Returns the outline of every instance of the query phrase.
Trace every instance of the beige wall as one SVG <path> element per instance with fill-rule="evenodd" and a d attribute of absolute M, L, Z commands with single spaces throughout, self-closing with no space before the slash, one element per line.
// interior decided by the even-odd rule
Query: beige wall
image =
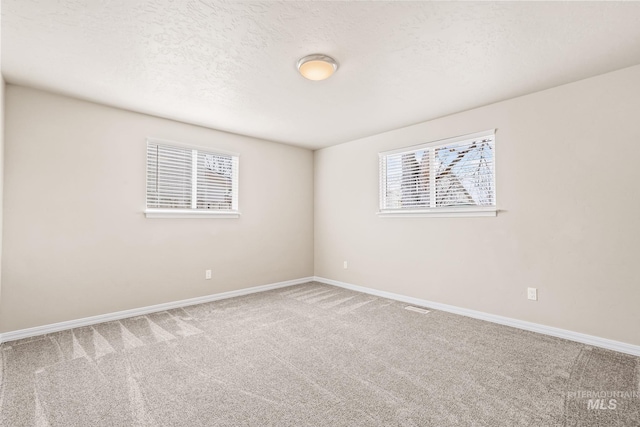
<path fill-rule="evenodd" d="M 363 286 L 640 345 L 640 270 L 639 265 L 640 215 L 640 65 L 568 85 L 317 151 L 315 155 L 315 272 L 318 276 Z M 377 218 L 378 206 L 378 152 L 424 142 L 485 130 L 497 127 L 496 140 L 498 217 L 487 218 Z M 538 287 L 540 301 L 534 302 L 526 299 L 526 287 Z M 350 263 L 346 271 L 342 266 L 344 259 Z"/>
<path fill-rule="evenodd" d="M 0 311 L 1 332 L 308 276 L 314 273 L 332 279 L 640 345 L 640 273 L 637 264 L 640 235 L 640 169 L 635 164 L 640 155 L 640 70 L 638 66 L 561 87 L 321 150 L 313 154 L 309 151 L 124 111 L 11 85 L 6 86 L 4 193 L 4 225 Z M 498 216 L 494 218 L 381 218 L 374 215 L 378 208 L 378 151 L 474 132 L 496 127 Z M 240 152 L 240 219 L 145 219 L 143 214 L 145 193 L 145 138 L 149 136 Z M 539 302 L 526 300 L 526 287 L 539 288 Z M 203 280 L 206 268 L 213 268 L 214 280 Z"/>
<path fill-rule="evenodd" d="M 5 87 L 4 77 L 0 76 L 0 260 L 1 262 L 2 256 L 3 215 L 3 198 L 4 176 L 4 109 Z M 1 279 L 2 275 L 2 267 L 0 262 L 0 305 L 2 298 L 2 283 Z"/>
<path fill-rule="evenodd" d="M 2 297 L 2 284 L 1 280 L 2 272 L 1 268 L 2 250 L 3 212 L 3 189 L 4 167 L 4 101 L 5 83 L 3 77 L 0 72 L 0 302 Z M 1 18 L 0 20 L 0 67 L 1 65 L 2 61 L 1 44 L 2 46 L 1 37 L 2 32 L 1 27 Z M 0 1 L 0 17 L 1 15 L 1 0 Z"/>
<path fill-rule="evenodd" d="M 0 309 L 0 331 L 8 331 L 94 315 L 310 276 L 313 272 L 313 154 L 309 150 L 258 140 L 84 102 L 18 86 L 7 85 L 6 104 L 4 247 Z M 146 219 L 143 214 L 145 203 L 146 136 L 156 137 L 240 153 L 239 205 L 242 216 L 238 219 Z M 206 268 L 213 269 L 213 280 L 203 280 Z"/>

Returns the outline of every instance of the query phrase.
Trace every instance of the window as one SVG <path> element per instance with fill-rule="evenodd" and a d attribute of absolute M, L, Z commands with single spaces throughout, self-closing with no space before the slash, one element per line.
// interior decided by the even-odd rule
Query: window
<path fill-rule="evenodd" d="M 234 155 L 212 152 L 179 144 L 149 139 L 147 143 L 146 217 L 238 217 L 238 171 L 239 165 L 238 156 Z"/>
<path fill-rule="evenodd" d="M 495 155 L 494 130 L 433 142 L 392 151 L 380 153 L 380 214 L 390 216 L 399 215 L 470 216 L 494 216 L 496 212 L 495 183 L 495 170 L 494 163 Z"/>

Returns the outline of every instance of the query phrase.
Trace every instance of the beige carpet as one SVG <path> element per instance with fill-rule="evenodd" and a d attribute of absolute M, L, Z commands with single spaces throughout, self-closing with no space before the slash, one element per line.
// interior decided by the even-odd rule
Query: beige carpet
<path fill-rule="evenodd" d="M 406 310 L 406 304 L 316 283 L 312 283 L 87 327 L 3 344 L 0 398 L 0 423 L 3 427 L 34 426 L 41 427 L 144 426 L 640 426 L 640 359 L 621 354 L 438 311 L 424 314 Z"/>

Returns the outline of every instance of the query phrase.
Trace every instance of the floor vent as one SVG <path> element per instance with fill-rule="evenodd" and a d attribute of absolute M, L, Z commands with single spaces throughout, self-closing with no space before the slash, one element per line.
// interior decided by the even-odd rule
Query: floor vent
<path fill-rule="evenodd" d="M 406 306 L 405 309 L 411 311 L 412 311 L 423 314 L 429 313 L 429 310 L 425 310 L 427 309 L 411 306 Z"/>

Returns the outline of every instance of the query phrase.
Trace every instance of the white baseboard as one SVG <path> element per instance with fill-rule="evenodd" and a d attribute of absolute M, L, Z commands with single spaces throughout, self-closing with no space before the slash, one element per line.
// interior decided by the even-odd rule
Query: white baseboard
<path fill-rule="evenodd" d="M 40 326 L 8 332 L 0 334 L 0 343 L 71 329 L 109 321 L 117 320 L 193 305 L 250 294 L 311 282 L 315 278 L 311 277 L 297 279 L 232 291 L 198 297 L 121 311 Z"/>
<path fill-rule="evenodd" d="M 561 338 L 593 346 L 611 350 L 636 356 L 640 356 L 640 346 L 557 328 L 525 321 L 482 312 L 397 294 L 356 285 L 316 276 L 312 279 L 315 281 L 381 297 L 452 313 L 530 331 Z"/>
<path fill-rule="evenodd" d="M 13 331 L 0 334 L 0 343 L 91 325 L 99 323 L 132 317 L 193 305 L 240 296 L 306 283 L 311 281 L 315 281 L 385 298 L 474 318 L 569 340 L 636 356 L 640 356 L 640 346 L 534 323 L 440 303 L 351 284 L 321 277 L 314 276 L 215 294 L 116 312 Z"/>

